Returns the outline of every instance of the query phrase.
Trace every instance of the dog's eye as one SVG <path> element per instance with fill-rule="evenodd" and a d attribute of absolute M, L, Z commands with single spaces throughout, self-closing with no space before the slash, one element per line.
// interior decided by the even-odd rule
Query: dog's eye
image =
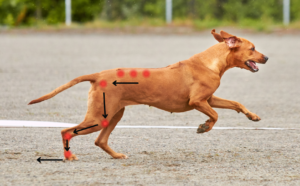
<path fill-rule="evenodd" d="M 253 47 L 250 49 L 253 51 L 255 51 L 255 48 Z"/>

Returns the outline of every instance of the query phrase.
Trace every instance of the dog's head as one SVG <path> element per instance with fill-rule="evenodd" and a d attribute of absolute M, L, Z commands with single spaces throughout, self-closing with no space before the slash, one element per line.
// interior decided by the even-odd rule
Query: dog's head
<path fill-rule="evenodd" d="M 249 41 L 243 38 L 237 37 L 233 35 L 227 33 L 223 31 L 220 32 L 220 34 L 216 33 L 214 28 L 211 32 L 216 40 L 220 42 L 225 42 L 225 43 L 230 51 L 229 55 L 227 57 L 227 61 L 231 67 L 238 67 L 249 70 L 253 72 L 257 72 L 259 69 L 257 65 L 255 64 L 258 63 L 264 64 L 268 61 L 268 57 L 264 55 L 257 51 L 256 50 L 254 44 L 253 44 Z"/>

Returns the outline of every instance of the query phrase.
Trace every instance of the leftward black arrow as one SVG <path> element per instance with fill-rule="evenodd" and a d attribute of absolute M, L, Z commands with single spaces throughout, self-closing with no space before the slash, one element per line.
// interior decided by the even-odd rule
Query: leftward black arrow
<path fill-rule="evenodd" d="M 41 159 L 41 158 L 40 156 L 37 160 L 40 164 L 41 162 L 42 161 L 63 161 L 63 159 Z"/>
<path fill-rule="evenodd" d="M 71 148 L 69 147 L 68 146 L 68 140 L 66 140 L 66 145 L 65 150 L 67 151 Z"/>
<path fill-rule="evenodd" d="M 91 128 L 99 125 L 97 124 L 86 128 L 85 128 L 78 130 L 75 129 L 73 132 L 73 133 L 78 134 L 79 131 L 85 130 L 89 128 Z"/>
<path fill-rule="evenodd" d="M 107 114 L 106 113 L 105 99 L 105 93 L 103 91 L 103 96 L 104 108 L 104 112 L 103 117 L 105 118 L 109 115 Z"/>
<path fill-rule="evenodd" d="M 137 82 L 117 82 L 117 81 L 116 79 L 113 83 L 116 87 L 117 85 L 118 84 L 140 84 Z"/>

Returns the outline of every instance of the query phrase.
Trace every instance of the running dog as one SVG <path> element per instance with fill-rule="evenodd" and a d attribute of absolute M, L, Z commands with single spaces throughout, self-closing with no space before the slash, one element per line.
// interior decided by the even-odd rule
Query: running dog
<path fill-rule="evenodd" d="M 83 121 L 78 125 L 74 127 L 63 129 L 61 132 L 66 160 L 77 160 L 77 157 L 68 150 L 67 141 L 76 136 L 88 134 L 94 132 L 101 131 L 99 135 L 95 141 L 95 145 L 101 148 L 114 158 L 119 159 L 124 159 L 128 156 L 116 152 L 108 146 L 108 139 L 111 133 L 122 117 L 126 106 L 131 105 L 143 104 L 155 107 L 170 112 L 183 112 L 195 109 L 207 115 L 209 118 L 204 124 L 200 124 L 197 133 L 202 133 L 210 131 L 218 119 L 218 115 L 213 108 L 218 108 L 231 109 L 244 114 L 252 121 L 257 121 L 261 120 L 259 116 L 251 112 L 240 103 L 220 98 L 213 95 L 219 86 L 221 78 L 226 71 L 231 68 L 238 67 L 255 73 L 259 70 L 257 63 L 265 64 L 269 58 L 255 50 L 254 44 L 243 38 L 232 35 L 223 31 L 218 34 L 214 28 L 211 32 L 214 37 L 219 43 L 200 53 L 196 54 L 190 58 L 168 66 L 163 68 L 152 69 L 138 68 L 122 68 L 107 70 L 97 73 L 78 77 L 67 83 L 57 88 L 52 92 L 30 102 L 29 105 L 41 102 L 51 98 L 63 91 L 83 81 L 90 81 L 91 85 L 88 96 L 88 107 L 86 115 Z M 105 108 L 104 100 L 107 103 Z"/>

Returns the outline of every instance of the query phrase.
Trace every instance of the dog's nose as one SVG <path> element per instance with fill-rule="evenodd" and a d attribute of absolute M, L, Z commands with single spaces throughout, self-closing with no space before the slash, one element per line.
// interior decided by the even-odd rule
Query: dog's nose
<path fill-rule="evenodd" d="M 265 62 L 267 62 L 268 58 L 267 56 L 264 56 Z"/>

